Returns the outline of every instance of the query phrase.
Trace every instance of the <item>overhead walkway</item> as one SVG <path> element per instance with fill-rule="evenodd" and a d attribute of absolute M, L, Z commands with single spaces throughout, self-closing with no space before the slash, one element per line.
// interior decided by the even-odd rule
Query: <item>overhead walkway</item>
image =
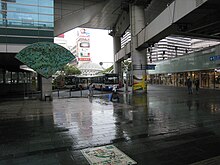
<path fill-rule="evenodd" d="M 219 161 L 220 148 L 220 105 L 219 101 L 220 91 L 200 89 L 199 94 L 188 95 L 186 88 L 182 88 L 161 86 L 148 86 L 148 95 L 133 95 L 130 93 L 120 92 L 120 103 L 115 103 L 109 102 L 107 97 L 81 98 L 56 99 L 52 102 L 44 102 L 36 100 L 26 101 L 11 101 L 0 103 L 0 164 L 3 165 L 30 165 L 41 164 L 66 165 L 70 164 L 79 165 L 85 165 L 89 164 L 80 151 L 84 149 L 112 144 L 135 161 L 140 165 L 166 165 L 170 164 L 181 165 L 189 164 L 199 162 Z"/>
<path fill-rule="evenodd" d="M 195 37 L 216 39 L 220 39 L 218 30 L 214 30 L 219 28 L 219 19 L 216 15 L 218 10 L 216 7 L 220 5 L 219 1 L 215 0 L 205 0 L 201 1 L 195 0 L 187 0 L 185 1 L 179 0 L 174 1 L 150 23 L 138 33 L 136 37 L 138 42 L 137 43 L 136 49 L 141 50 L 145 49 L 158 42 L 167 36 L 172 35 L 188 36 Z M 129 57 L 130 53 L 131 47 L 130 43 L 129 43 L 117 53 L 116 52 L 115 57 L 116 61 L 120 61 Z"/>

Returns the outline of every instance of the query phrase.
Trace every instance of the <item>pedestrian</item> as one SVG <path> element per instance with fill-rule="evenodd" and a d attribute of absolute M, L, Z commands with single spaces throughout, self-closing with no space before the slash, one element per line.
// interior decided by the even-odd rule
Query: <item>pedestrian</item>
<path fill-rule="evenodd" d="M 92 82 L 89 86 L 89 96 L 92 97 L 93 95 L 93 89 Z"/>
<path fill-rule="evenodd" d="M 117 86 L 114 85 L 112 91 L 112 93 L 110 101 L 114 102 L 116 102 L 114 101 L 119 102 L 119 96 L 117 92 Z"/>
<path fill-rule="evenodd" d="M 188 94 L 192 94 L 192 82 L 190 78 L 188 78 L 186 82 L 186 85 L 188 89 Z"/>
<path fill-rule="evenodd" d="M 197 78 L 194 83 L 196 88 L 196 94 L 198 94 L 199 86 L 199 79 Z"/>

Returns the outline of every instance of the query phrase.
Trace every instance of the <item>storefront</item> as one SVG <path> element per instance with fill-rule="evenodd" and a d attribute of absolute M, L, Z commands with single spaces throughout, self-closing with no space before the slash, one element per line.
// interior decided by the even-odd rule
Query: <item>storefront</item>
<path fill-rule="evenodd" d="M 187 78 L 191 78 L 193 82 L 197 79 L 199 79 L 200 84 L 200 88 L 220 89 L 220 67 L 219 69 L 220 61 L 220 45 L 216 46 L 214 46 L 201 51 L 192 53 L 188 55 L 179 57 L 174 59 L 167 60 L 156 63 L 156 65 L 155 70 L 151 70 L 147 71 L 150 76 L 147 76 L 151 79 L 148 81 L 154 84 L 160 84 L 164 85 L 184 87 L 186 82 Z"/>

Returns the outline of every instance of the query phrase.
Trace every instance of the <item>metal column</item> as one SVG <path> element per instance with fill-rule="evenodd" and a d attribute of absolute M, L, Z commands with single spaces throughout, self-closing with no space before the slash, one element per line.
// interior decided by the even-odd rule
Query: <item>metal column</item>
<path fill-rule="evenodd" d="M 113 65 L 114 69 L 114 73 L 118 74 L 119 76 L 119 85 L 122 85 L 123 83 L 123 74 L 122 70 L 121 61 L 117 61 L 117 63 L 115 59 L 114 60 L 114 67 Z M 113 42 L 114 56 L 121 48 L 121 38 L 118 36 L 113 36 Z"/>
<path fill-rule="evenodd" d="M 135 49 L 137 46 L 137 39 L 136 35 L 145 27 L 144 18 L 144 8 L 140 6 L 136 6 L 132 4 L 130 4 L 130 15 L 131 35 L 131 54 L 132 64 L 132 68 L 131 75 L 132 73 L 133 82 L 132 89 L 133 93 L 138 93 L 138 92 L 142 93 L 146 92 L 146 68 L 146 50 L 140 51 L 139 51 Z"/>

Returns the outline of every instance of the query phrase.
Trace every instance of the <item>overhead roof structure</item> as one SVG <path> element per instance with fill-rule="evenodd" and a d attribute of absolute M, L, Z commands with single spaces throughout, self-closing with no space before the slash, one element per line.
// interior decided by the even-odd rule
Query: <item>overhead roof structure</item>
<path fill-rule="evenodd" d="M 152 0 L 96 0 L 55 0 L 55 36 L 75 28 L 76 27 L 82 27 L 99 29 L 112 30 L 112 29 L 116 24 L 119 18 L 122 14 L 124 12 L 128 12 L 129 8 L 129 3 L 134 3 L 138 5 L 145 6 L 149 5 L 150 4 Z M 164 0 L 164 2 L 168 2 L 172 0 Z"/>
<path fill-rule="evenodd" d="M 114 0 L 55 0 L 55 37 L 57 35 L 75 28 L 76 27 L 82 27 L 100 29 L 112 30 L 117 24 L 120 18 L 124 12 L 128 12 L 130 3 L 143 6 L 145 7 L 145 22 L 146 26 L 149 24 L 165 10 L 174 0 Z M 220 37 L 220 16 L 219 12 L 220 2 L 219 0 L 183 0 L 186 1 L 192 1 L 198 5 L 203 4 L 199 9 L 190 13 L 181 20 L 180 19 L 177 26 L 179 30 L 174 32 L 179 35 L 183 35 L 219 39 Z M 182 6 L 183 10 L 187 8 L 187 6 Z M 175 0 L 180 1 L 182 0 Z"/>

